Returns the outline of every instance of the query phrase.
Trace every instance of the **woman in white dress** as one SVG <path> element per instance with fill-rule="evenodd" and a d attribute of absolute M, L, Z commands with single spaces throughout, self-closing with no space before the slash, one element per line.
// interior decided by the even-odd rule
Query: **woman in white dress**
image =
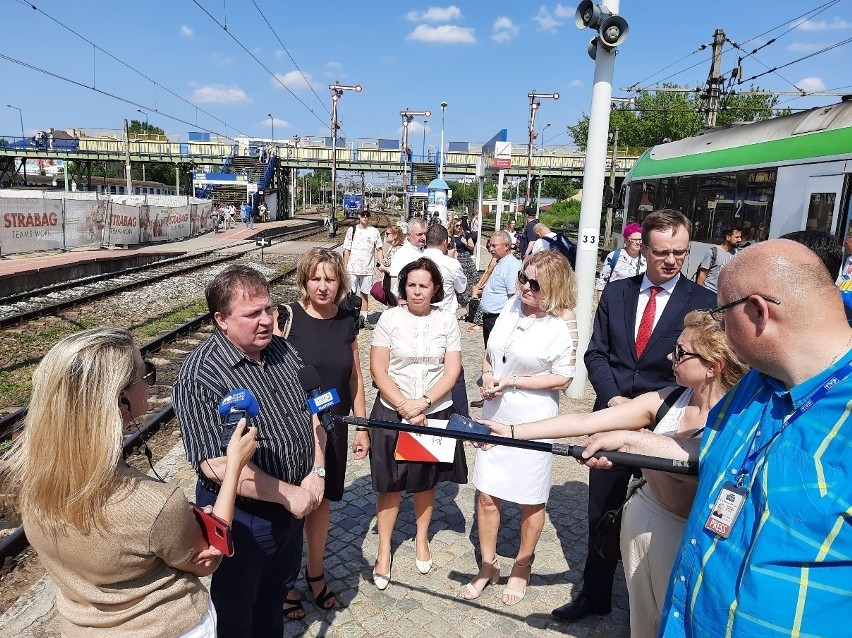
<path fill-rule="evenodd" d="M 518 294 L 502 311 L 489 338 L 483 365 L 483 417 L 506 423 L 517 423 L 557 416 L 559 407 L 559 391 L 568 387 L 575 373 L 576 319 L 573 311 L 576 301 L 576 279 L 568 261 L 557 251 L 542 251 L 528 258 L 518 276 Z M 502 597 L 504 604 L 513 605 L 523 600 L 531 573 L 531 559 L 545 522 L 545 507 L 551 484 L 552 454 L 506 447 L 477 452 L 474 481 L 479 493 L 477 504 L 478 533 L 482 566 L 473 580 L 462 588 L 461 596 L 467 599 L 476 599 L 488 583 L 496 584 L 500 574 L 496 550 L 502 500 L 521 504 L 521 535 L 519 548 Z"/>
<path fill-rule="evenodd" d="M 705 425 L 709 411 L 742 376 L 748 369 L 737 357 L 719 323 L 706 311 L 691 311 L 684 319 L 685 327 L 669 356 L 677 385 L 644 394 L 618 406 L 586 414 L 568 414 L 536 423 L 508 425 L 489 424 L 494 434 L 522 439 L 574 436 L 617 430 L 639 430 L 655 425 L 653 433 L 676 437 L 697 437 Z M 622 513 L 621 551 L 629 597 L 631 638 L 656 638 L 670 575 L 697 486 L 695 478 L 653 470 L 643 470 L 643 479 L 632 485 L 635 492 L 626 504 Z M 496 447 L 480 454 L 490 454 Z M 618 436 L 617 431 L 605 436 Z"/>

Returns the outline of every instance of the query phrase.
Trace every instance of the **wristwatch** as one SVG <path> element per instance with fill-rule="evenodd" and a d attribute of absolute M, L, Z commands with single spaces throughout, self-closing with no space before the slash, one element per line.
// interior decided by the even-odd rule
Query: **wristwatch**
<path fill-rule="evenodd" d="M 316 466 L 314 466 L 310 471 L 316 474 L 320 477 L 324 479 L 325 479 L 326 475 L 326 471 L 324 467 Z"/>
<path fill-rule="evenodd" d="M 422 398 L 426 401 L 427 405 L 427 409 L 431 407 L 432 406 L 432 402 L 431 398 L 424 394 Z"/>

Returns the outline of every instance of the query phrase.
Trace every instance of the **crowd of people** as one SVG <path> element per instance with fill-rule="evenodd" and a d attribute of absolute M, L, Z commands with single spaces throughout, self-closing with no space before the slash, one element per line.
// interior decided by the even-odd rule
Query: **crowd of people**
<path fill-rule="evenodd" d="M 600 551 L 601 521 L 610 511 L 621 511 L 620 555 L 628 588 L 632 637 L 828 635 L 839 619 L 852 617 L 849 458 L 852 333 L 832 274 L 814 250 L 789 239 L 768 240 L 737 252 L 738 228 L 724 229 L 724 242 L 701 264 L 698 283 L 681 273 L 690 245 L 691 223 L 680 212 L 660 209 L 623 228 L 624 246 L 604 258 L 591 339 L 583 359 L 596 397 L 593 413 L 559 414 L 559 393 L 573 383 L 578 353 L 577 280 L 567 258 L 544 240 L 551 231 L 531 215 L 520 236 L 510 226 L 487 238 L 491 260 L 482 276 L 464 265 L 476 244 L 465 224 L 429 224 L 419 217 L 379 233 L 366 210 L 344 240 L 343 254 L 314 247 L 298 259 L 298 301 L 275 304 L 264 276 L 247 265 L 229 266 L 204 291 L 217 330 L 184 361 L 172 390 L 187 458 L 197 474 L 195 503 L 229 527 L 236 553 L 227 558 L 204 536 L 190 504 L 177 488 L 130 469 L 121 458 L 122 436 L 147 409 L 147 388 L 156 382 L 156 368 L 143 360 L 128 333 L 109 329 L 88 329 L 59 341 L 38 366 L 25 431 L 5 458 L 4 467 L 20 489 L 21 510 L 28 537 L 59 586 L 57 604 L 66 636 L 90 636 L 116 628 L 128 636 L 282 636 L 285 622 L 307 613 L 297 587 L 306 546 L 304 581 L 316 607 L 329 612 L 341 604 L 324 576 L 331 504 L 344 498 L 347 457 L 369 460 L 379 538 L 371 580 L 378 591 L 393 583 L 393 541 L 402 499 L 410 493 L 415 517 L 415 567 L 424 575 L 434 569 L 429 535 L 438 485 L 473 482 L 478 490 L 475 527 L 481 569 L 457 593 L 471 601 L 501 578 L 497 547 L 504 501 L 520 505 L 520 539 L 501 598 L 508 607 L 525 598 L 551 487 L 552 454 L 504 445 L 481 445 L 469 473 L 462 442 L 443 438 L 433 462 L 411 456 L 396 430 L 321 419 L 306 406 L 305 366 L 313 366 L 321 388 L 338 391 L 333 415 L 367 417 L 366 382 L 378 389 L 367 423 L 392 422 L 437 426 L 468 410 L 458 311 L 465 294 L 479 298 L 485 354 L 476 371 L 483 420 L 498 437 L 549 442 L 565 436 L 590 435 L 581 461 L 589 466 L 588 545 L 580 593 L 551 613 L 562 623 L 609 613 L 619 556 Z M 698 464 L 698 478 L 610 463 L 606 451 L 629 452 Z M 222 404 L 238 388 L 255 397 L 229 439 L 223 439 Z M 368 303 L 377 283 L 387 303 L 377 322 L 368 322 Z M 369 381 L 360 365 L 358 333 L 370 326 Z M 343 303 L 353 292 L 362 299 L 360 310 Z M 209 595 L 197 578 L 212 573 Z"/>

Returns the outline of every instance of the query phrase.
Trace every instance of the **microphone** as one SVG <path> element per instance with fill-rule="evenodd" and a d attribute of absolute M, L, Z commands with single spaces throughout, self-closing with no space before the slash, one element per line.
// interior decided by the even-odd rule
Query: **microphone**
<path fill-rule="evenodd" d="M 305 366 L 296 372 L 302 388 L 308 396 L 306 402 L 311 414 L 316 414 L 326 432 L 331 433 L 334 429 L 333 416 L 329 413 L 329 409 L 340 402 L 337 391 L 333 388 L 325 392 L 321 390 L 321 382 L 316 369 L 312 366 Z"/>
<path fill-rule="evenodd" d="M 257 399 L 248 388 L 237 388 L 227 393 L 220 401 L 218 408 L 219 413 L 223 420 L 223 429 L 220 435 L 220 441 L 223 452 L 226 449 L 240 419 L 244 418 L 248 419 L 258 416 L 260 411 Z"/>

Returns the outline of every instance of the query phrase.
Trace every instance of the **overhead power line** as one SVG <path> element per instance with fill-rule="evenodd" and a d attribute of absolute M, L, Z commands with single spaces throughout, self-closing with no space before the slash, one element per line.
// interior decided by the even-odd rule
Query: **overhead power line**
<path fill-rule="evenodd" d="M 191 0 L 241 48 L 279 84 L 288 92 L 303 106 L 325 127 L 326 122 L 316 114 L 314 110 L 310 107 L 289 88 L 280 79 L 276 74 L 272 71 L 245 45 L 234 35 L 228 30 L 227 25 L 222 23 L 215 17 L 203 6 L 196 0 Z"/>
<path fill-rule="evenodd" d="M 797 59 L 755 75 L 741 82 L 747 82 L 761 77 L 768 74 L 784 68 L 834 49 L 845 45 L 852 42 L 852 37 L 840 42 L 829 45 L 826 47 Z"/>
<path fill-rule="evenodd" d="M 93 47 L 94 51 L 99 51 L 121 65 L 130 70 L 159 88 L 226 127 L 232 128 L 236 132 L 246 136 L 247 134 L 183 97 L 158 82 L 140 70 L 108 51 L 60 20 L 30 2 L 23 0 L 16 0 L 21 4 L 34 10 L 60 27 L 71 33 Z M 156 105 L 148 107 L 153 113 L 161 114 Z M 197 126 L 197 121 L 195 124 L 187 123 L 191 126 Z M 95 83 L 93 78 L 93 86 L 88 88 L 94 88 Z"/>

